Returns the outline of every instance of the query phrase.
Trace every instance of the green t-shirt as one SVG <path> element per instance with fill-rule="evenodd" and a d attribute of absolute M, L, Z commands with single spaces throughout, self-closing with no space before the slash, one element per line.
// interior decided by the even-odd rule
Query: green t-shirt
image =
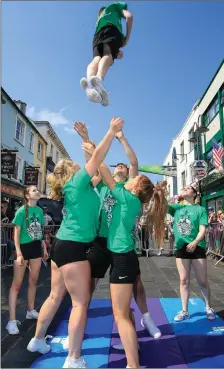
<path fill-rule="evenodd" d="M 79 170 L 63 187 L 62 192 L 64 198 L 63 219 L 56 237 L 59 239 L 86 243 L 88 242 L 92 242 L 96 236 L 98 227 L 99 209 L 100 204 L 99 197 L 96 192 L 95 192 L 91 182 L 91 178 L 84 168 Z"/>
<path fill-rule="evenodd" d="M 134 234 L 136 223 L 136 217 L 140 214 L 142 207 L 141 203 L 137 196 L 136 196 L 119 184 L 117 184 L 111 192 L 114 199 L 115 198 L 116 202 L 113 208 L 111 221 L 109 229 L 108 238 L 108 247 L 112 252 L 119 253 L 125 253 L 130 251 L 135 250 L 135 241 Z"/>
<path fill-rule="evenodd" d="M 181 249 L 185 245 L 193 242 L 196 238 L 199 232 L 200 225 L 208 226 L 208 216 L 205 208 L 198 205 L 192 205 L 170 204 L 169 207 L 169 214 L 174 217 L 174 224 L 173 229 L 175 240 L 176 250 Z M 207 243 L 203 240 L 197 245 L 205 249 Z"/>
<path fill-rule="evenodd" d="M 124 38 L 125 36 L 123 35 L 122 28 L 122 24 L 121 19 L 123 18 L 123 14 L 122 12 L 123 10 L 127 10 L 127 3 L 125 2 L 118 2 L 110 5 L 105 8 L 97 22 L 95 34 L 99 32 L 103 27 L 105 27 L 113 25 L 118 28 L 118 29 Z"/>
<path fill-rule="evenodd" d="M 26 222 L 26 215 L 25 206 L 22 206 L 17 210 L 14 218 L 12 222 L 14 224 L 21 227 L 20 236 L 20 244 L 24 244 L 37 240 L 42 240 L 43 236 L 42 227 L 44 224 L 44 218 L 43 211 L 40 207 L 36 206 L 34 207 L 28 206 L 28 222 L 29 226 L 27 229 Z"/>
<path fill-rule="evenodd" d="M 101 237 L 108 237 L 108 232 L 112 217 L 112 212 L 114 204 L 115 206 L 116 201 L 107 185 L 102 182 L 104 181 L 101 181 L 97 187 L 100 199 L 100 209 L 99 222 L 99 226 L 98 235 Z M 117 185 L 119 185 L 123 186 L 127 183 L 128 179 L 124 182 L 118 182 Z"/>

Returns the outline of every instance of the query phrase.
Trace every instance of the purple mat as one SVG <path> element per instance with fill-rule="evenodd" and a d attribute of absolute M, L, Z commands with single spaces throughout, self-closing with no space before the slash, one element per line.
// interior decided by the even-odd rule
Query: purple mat
<path fill-rule="evenodd" d="M 147 301 L 150 313 L 154 321 L 161 331 L 163 335 L 161 339 L 155 340 L 151 337 L 148 334 L 142 327 L 140 322 L 141 320 L 141 314 L 135 302 L 133 300 L 131 306 L 133 310 L 136 322 L 136 326 L 140 348 L 139 355 L 140 361 L 140 365 L 149 368 L 187 368 L 187 366 L 173 332 L 171 325 L 169 324 L 158 298 L 148 298 Z M 116 324 L 113 325 L 111 344 L 111 348 L 109 360 L 109 368 L 125 368 L 127 364 L 124 351 L 120 351 L 113 349 L 112 345 L 118 344 L 121 342 L 118 334 Z"/>

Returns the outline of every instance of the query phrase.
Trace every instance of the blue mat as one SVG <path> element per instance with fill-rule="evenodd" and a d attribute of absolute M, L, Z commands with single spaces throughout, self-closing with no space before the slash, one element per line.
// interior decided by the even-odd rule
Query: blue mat
<path fill-rule="evenodd" d="M 181 310 L 181 301 L 177 298 L 162 298 L 156 300 L 160 301 L 162 308 L 158 314 L 166 316 L 169 326 L 162 328 L 164 336 L 162 342 L 150 340 L 149 344 L 140 343 L 142 350 L 148 350 L 144 355 L 139 355 L 146 358 L 144 364 L 147 364 L 147 356 L 150 356 L 149 347 L 159 351 L 154 353 L 153 367 L 158 367 L 160 357 L 164 354 L 164 367 L 181 367 L 178 363 L 179 358 L 175 363 L 176 348 L 173 353 L 166 353 L 165 344 L 166 340 L 176 340 L 181 352 L 187 367 L 192 368 L 224 368 L 224 322 L 218 317 L 213 321 L 209 321 L 206 317 L 204 310 L 204 302 L 200 299 L 190 299 L 189 306 L 189 311 L 191 318 L 185 321 L 176 323 L 173 319 L 177 312 Z M 89 368 L 108 368 L 112 355 L 115 360 L 119 360 L 119 351 L 117 355 L 113 354 L 113 349 L 111 349 L 111 341 L 114 336 L 113 329 L 114 320 L 112 314 L 111 301 L 107 299 L 93 299 L 88 314 L 88 318 L 83 345 L 83 355 Z M 68 352 L 63 350 L 62 345 L 63 339 L 68 335 L 68 322 L 70 310 L 61 317 L 61 321 L 55 332 L 47 332 L 54 336 L 50 343 L 52 351 L 45 355 L 41 355 L 32 363 L 31 368 L 62 368 Z M 149 308 L 155 306 L 155 299 L 147 299 Z M 137 327 L 138 331 L 140 326 L 139 322 L 140 316 L 136 309 Z M 145 341 L 143 337 L 148 337 L 147 332 L 141 331 L 141 341 Z M 158 355 L 158 363 L 156 364 L 156 358 Z M 155 312 L 152 311 L 155 321 Z M 164 346 L 163 352 L 159 349 Z M 158 316 L 158 323 L 161 318 Z M 174 342 L 171 346 L 174 347 Z"/>
<path fill-rule="evenodd" d="M 175 322 L 173 319 L 177 312 L 181 310 L 181 302 L 179 298 L 173 298 L 169 299 L 160 299 L 161 304 L 169 322 L 172 326 L 173 330 L 186 362 L 190 368 L 224 368 L 224 323 L 222 319 L 217 316 L 215 320 L 211 321 L 208 320 L 204 311 L 205 305 L 201 299 L 197 298 L 190 299 L 189 304 L 189 312 L 191 316 L 190 319 L 180 322 Z"/>

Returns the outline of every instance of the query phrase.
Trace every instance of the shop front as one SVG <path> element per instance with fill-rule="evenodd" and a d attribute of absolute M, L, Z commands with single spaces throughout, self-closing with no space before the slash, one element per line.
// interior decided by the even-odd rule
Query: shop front
<path fill-rule="evenodd" d="M 212 208 L 213 208 L 216 213 L 220 210 L 224 211 L 224 173 L 214 172 L 212 173 L 202 180 L 201 185 L 201 194 L 202 192 L 201 200 L 201 204 L 207 209 L 211 207 Z"/>
<path fill-rule="evenodd" d="M 10 220 L 12 220 L 16 211 L 24 202 L 24 188 L 25 188 L 22 184 L 16 183 L 8 179 L 8 180 L 4 178 L 1 178 L 1 201 L 6 200 L 8 203 L 8 215 Z"/>

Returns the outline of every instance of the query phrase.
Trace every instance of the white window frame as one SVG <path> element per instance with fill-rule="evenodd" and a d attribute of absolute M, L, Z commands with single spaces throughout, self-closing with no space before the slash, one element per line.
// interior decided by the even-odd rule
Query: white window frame
<path fill-rule="evenodd" d="M 33 155 L 34 153 L 35 139 L 35 135 L 34 131 L 30 130 L 29 141 L 29 153 L 30 151 Z M 33 135 L 33 142 L 32 149 L 30 149 L 30 145 L 31 141 L 30 142 L 31 134 Z"/>
<path fill-rule="evenodd" d="M 22 173 L 24 162 L 24 161 L 20 156 L 16 155 L 16 161 L 20 162 L 19 163 L 18 170 L 18 178 L 14 178 L 14 177 L 12 174 L 13 179 L 17 180 L 18 181 L 22 181 Z"/>
<path fill-rule="evenodd" d="M 43 161 L 44 151 L 44 147 L 43 143 L 39 140 L 38 141 L 37 154 L 37 158 L 41 161 Z M 42 157 L 39 156 L 39 150 L 38 152 L 39 147 L 39 143 L 42 147 Z"/>
<path fill-rule="evenodd" d="M 25 146 L 26 129 L 26 124 L 21 120 L 23 119 L 21 119 L 17 116 L 16 118 L 15 131 L 14 139 L 18 142 L 23 146 Z M 17 127 L 17 123 L 19 119 L 20 123 L 24 125 L 24 135 L 23 140 L 22 142 L 16 138 Z"/>

